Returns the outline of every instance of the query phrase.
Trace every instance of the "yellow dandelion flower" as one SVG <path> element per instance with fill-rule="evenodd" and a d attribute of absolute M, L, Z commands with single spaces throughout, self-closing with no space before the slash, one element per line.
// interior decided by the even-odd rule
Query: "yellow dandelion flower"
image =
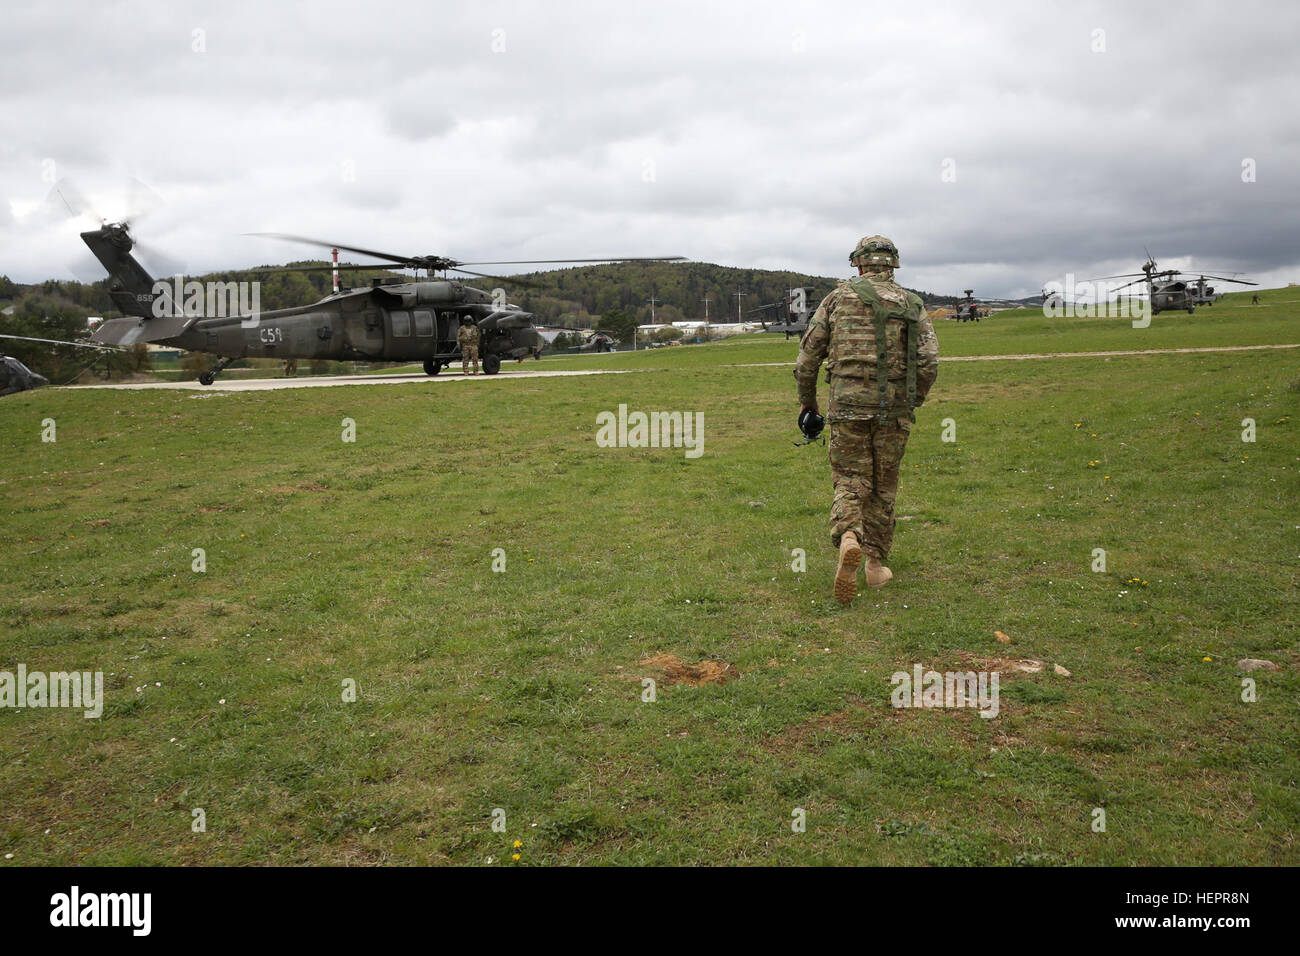
<path fill-rule="evenodd" d="M 521 859 L 520 854 L 516 853 L 512 855 L 512 860 L 517 861 Z"/>
<path fill-rule="evenodd" d="M 513 847 L 517 849 L 522 847 L 522 841 L 517 840 L 513 842 Z"/>
<path fill-rule="evenodd" d="M 1206 657 L 1203 657 L 1203 662 L 1211 662 L 1212 658 L 1208 656 L 1204 656 Z"/>

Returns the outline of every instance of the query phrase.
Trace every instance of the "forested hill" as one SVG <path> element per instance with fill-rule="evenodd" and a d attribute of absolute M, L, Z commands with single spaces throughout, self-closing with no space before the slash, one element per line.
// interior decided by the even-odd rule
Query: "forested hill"
<path fill-rule="evenodd" d="M 784 302 L 790 288 L 810 288 L 809 300 L 813 306 L 834 287 L 839 279 L 782 271 L 726 267 L 709 263 L 628 263 L 586 266 L 518 276 L 544 285 L 541 289 L 510 287 L 511 300 L 536 315 L 539 323 L 552 326 L 589 327 L 604 313 L 620 309 L 645 324 L 651 320 L 650 297 L 655 297 L 654 317 L 661 322 L 704 319 L 706 297 L 711 322 L 736 321 L 738 302 L 742 314 L 772 303 Z M 953 303 L 959 298 L 918 292 L 927 303 Z M 475 282 L 481 288 L 489 288 L 491 282 Z"/>

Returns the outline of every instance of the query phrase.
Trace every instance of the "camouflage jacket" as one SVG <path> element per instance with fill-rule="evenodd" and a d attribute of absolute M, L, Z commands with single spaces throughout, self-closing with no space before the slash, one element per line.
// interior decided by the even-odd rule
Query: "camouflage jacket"
<path fill-rule="evenodd" d="M 479 335 L 477 327 L 472 324 L 467 324 L 460 327 L 457 334 L 457 340 L 458 344 L 462 350 L 468 347 L 476 347 L 479 343 Z"/>
<path fill-rule="evenodd" d="M 938 373 L 938 345 L 933 326 L 918 297 L 885 277 L 868 275 L 840 283 L 819 305 L 802 339 L 794 373 L 801 405 L 815 405 L 818 370 L 825 360 L 831 392 L 827 421 L 865 420 L 881 415 L 875 312 L 853 288 L 853 283 L 868 282 L 887 310 L 887 379 L 885 417 L 889 419 L 911 419 L 907 393 L 908 311 L 919 313 L 915 327 L 918 333 L 915 381 L 916 406 L 922 404 Z"/>

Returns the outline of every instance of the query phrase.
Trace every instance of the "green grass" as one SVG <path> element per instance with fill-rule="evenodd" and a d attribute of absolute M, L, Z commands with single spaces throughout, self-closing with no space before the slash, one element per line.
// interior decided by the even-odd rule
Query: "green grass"
<path fill-rule="evenodd" d="M 792 360 L 794 346 L 776 338 L 540 363 L 624 364 L 633 374 L 487 382 L 474 386 L 345 387 L 264 393 L 44 390 L 1 400 L 0 670 L 104 670 L 109 690 L 101 721 L 62 710 L 0 710 L 0 852 L 10 864 L 269 863 L 506 863 L 517 839 L 522 863 L 1300 864 L 1298 608 L 1300 359 L 1293 351 L 947 364 L 915 427 L 904 465 L 892 585 L 842 608 L 830 601 L 829 478 L 824 447 L 796 448 L 791 369 L 744 365 Z M 1157 316 L 1150 329 L 1043 326 L 1032 314 L 938 328 L 943 354 L 1134 348 L 1293 342 L 1299 305 L 1233 310 L 1231 298 L 1193 317 Z M 1073 676 L 1003 674 L 1000 716 L 986 721 L 969 710 L 893 710 L 888 677 L 917 663 L 946 671 L 1001 656 L 1061 663 Z M 595 447 L 595 414 L 619 406 L 705 412 L 705 454 Z M 660 685 L 657 703 L 641 703 L 642 659 L 657 653 L 731 661 L 741 676 L 723 686 Z M 1239 657 L 1269 657 L 1282 670 L 1256 673 L 1258 702 L 1242 703 Z M 42 419 L 57 420 L 58 442 L 40 442 Z M 791 571 L 791 548 L 807 550 L 808 572 Z M 1258 422 L 1258 442 L 1242 444 L 1242 418 Z M 191 572 L 191 549 L 206 549 L 207 573 Z M 807 810 L 807 833 L 790 831 L 793 809 Z M 340 441 L 343 417 L 356 420 L 357 442 Z M 1097 547 L 1108 550 L 1107 573 L 1089 570 Z M 191 810 L 202 807 L 208 832 L 191 833 Z M 1095 807 L 1107 810 L 1106 833 L 1090 830 Z M 493 548 L 506 549 L 506 572 L 491 572 Z M 957 443 L 939 440 L 945 418 L 956 421 Z M 506 810 L 506 833 L 490 829 L 493 808 Z M 347 678 L 360 686 L 356 704 L 340 700 Z"/>

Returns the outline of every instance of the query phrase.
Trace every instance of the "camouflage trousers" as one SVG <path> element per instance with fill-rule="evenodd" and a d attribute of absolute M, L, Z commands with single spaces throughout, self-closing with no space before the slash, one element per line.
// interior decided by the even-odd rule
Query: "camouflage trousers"
<path fill-rule="evenodd" d="M 479 363 L 478 348 L 474 346 L 462 348 L 462 370 L 464 374 L 478 374 L 479 370 Z M 473 368 L 473 372 L 470 371 L 472 362 Z"/>
<path fill-rule="evenodd" d="M 911 422 L 905 418 L 900 421 L 863 420 L 831 422 L 829 454 L 834 492 L 830 521 L 832 544 L 838 549 L 841 537 L 847 531 L 855 532 L 865 551 L 883 560 L 891 548 L 895 525 L 894 505 L 899 483 L 899 471 L 911 427 Z"/>

